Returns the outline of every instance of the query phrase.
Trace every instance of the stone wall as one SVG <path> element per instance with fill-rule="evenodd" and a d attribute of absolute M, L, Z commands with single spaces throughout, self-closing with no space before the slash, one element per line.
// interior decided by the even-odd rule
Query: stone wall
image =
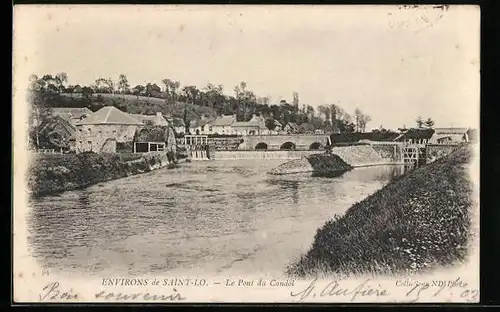
<path fill-rule="evenodd" d="M 118 142 L 129 142 L 133 140 L 137 126 L 133 125 L 111 125 L 108 124 L 104 125 L 80 125 L 77 130 L 76 137 L 76 151 L 79 152 L 92 151 L 100 153 L 104 145 L 109 139 L 114 139 Z"/>
<path fill-rule="evenodd" d="M 315 143 L 319 143 L 323 146 L 327 145 L 328 135 L 256 135 L 254 136 L 247 136 L 243 137 L 244 142 L 239 146 L 239 150 L 254 150 L 256 145 L 262 142 L 268 145 L 268 150 L 279 150 L 282 145 L 287 142 L 295 144 L 297 150 L 308 150 L 311 144 Z"/>

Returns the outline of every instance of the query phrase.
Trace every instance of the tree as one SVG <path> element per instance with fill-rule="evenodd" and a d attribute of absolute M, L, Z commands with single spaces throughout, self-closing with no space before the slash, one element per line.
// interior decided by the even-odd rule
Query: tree
<path fill-rule="evenodd" d="M 298 108 L 299 104 L 299 96 L 297 92 L 293 92 L 293 98 L 292 103 L 294 107 Z"/>
<path fill-rule="evenodd" d="M 208 102 L 208 106 L 215 108 L 213 107 L 221 108 L 224 100 L 223 90 L 223 86 L 219 84 L 220 85 L 215 85 L 209 82 L 205 88 L 205 96 Z"/>
<path fill-rule="evenodd" d="M 361 130 L 361 123 L 363 116 L 362 111 L 358 108 L 356 108 L 354 112 L 355 116 L 355 122 L 356 132 L 360 132 Z"/>
<path fill-rule="evenodd" d="M 81 88 L 81 92 L 83 97 L 90 101 L 91 101 L 92 96 L 94 91 L 89 87 L 85 86 L 86 87 Z"/>
<path fill-rule="evenodd" d="M 331 110 L 330 112 L 330 107 L 322 105 L 318 106 L 318 108 L 319 114 L 324 114 L 325 117 L 324 122 L 325 126 L 329 126 L 330 124 L 330 116 Z"/>
<path fill-rule="evenodd" d="M 431 118 L 428 118 L 425 122 L 425 127 L 431 129 L 434 127 L 435 123 Z"/>
<path fill-rule="evenodd" d="M 40 148 L 48 143 L 48 139 L 43 133 L 43 128 L 49 121 L 52 117 L 52 111 L 47 104 L 49 101 L 46 97 L 51 96 L 43 92 L 35 91 L 29 93 L 28 101 L 31 105 L 30 106 L 28 118 L 28 125 L 30 144 L 33 147 L 37 149 Z"/>
<path fill-rule="evenodd" d="M 277 127 L 276 126 L 274 118 L 269 118 L 265 120 L 265 125 L 269 130 L 273 130 Z"/>
<path fill-rule="evenodd" d="M 366 127 L 369 122 L 371 121 L 371 117 L 368 115 L 363 115 L 363 116 L 361 120 L 361 132 L 365 132 L 366 131 Z"/>
<path fill-rule="evenodd" d="M 306 108 L 306 113 L 308 117 L 308 120 L 311 121 L 315 115 L 315 110 L 313 106 L 309 105 L 307 105 Z"/>
<path fill-rule="evenodd" d="M 109 89 L 107 89 L 107 80 L 104 78 L 99 78 L 95 80 L 95 92 L 97 93 L 101 93 L 106 92 L 104 93 L 109 93 Z"/>
<path fill-rule="evenodd" d="M 181 90 L 185 93 L 186 97 L 186 98 L 190 99 L 192 104 L 194 105 L 197 98 L 200 92 L 196 86 L 186 86 Z"/>
<path fill-rule="evenodd" d="M 165 92 L 167 95 L 167 102 L 170 103 L 174 103 L 177 99 L 177 91 L 180 86 L 180 82 L 179 81 L 175 81 L 169 78 L 166 78 L 162 80 L 162 82 L 165 86 Z"/>
<path fill-rule="evenodd" d="M 141 85 L 137 85 L 132 89 L 132 93 L 138 97 L 143 93 L 146 88 L 144 87 L 146 86 Z"/>
<path fill-rule="evenodd" d="M 421 129 L 422 128 L 424 123 L 422 117 L 420 116 L 418 116 L 416 120 L 417 128 Z"/>
<path fill-rule="evenodd" d="M 42 87 L 40 83 L 39 82 L 40 80 L 37 75 L 33 74 L 29 76 L 29 85 L 28 89 L 31 91 L 41 91 L 41 87 Z"/>
<path fill-rule="evenodd" d="M 130 86 L 128 82 L 127 76 L 125 74 L 121 74 L 120 73 L 117 87 L 119 92 L 123 94 L 129 91 Z"/>
<path fill-rule="evenodd" d="M 161 88 L 156 84 L 147 83 L 146 88 L 145 86 L 146 91 L 146 95 L 149 97 L 153 96 L 157 97 L 161 91 Z"/>
<path fill-rule="evenodd" d="M 332 104 L 331 103 L 330 107 L 331 123 L 333 132 L 336 133 L 337 131 L 337 109 L 336 105 Z"/>
<path fill-rule="evenodd" d="M 68 81 L 68 76 L 65 72 L 61 72 L 56 75 L 54 80 L 56 84 L 57 89 L 61 92 L 64 90 L 65 86 L 65 85 Z"/>
<path fill-rule="evenodd" d="M 46 91 L 50 93 L 57 93 L 59 92 L 58 83 L 55 78 L 51 75 L 44 75 L 39 82 L 39 83 L 42 87 L 41 89 Z"/>
<path fill-rule="evenodd" d="M 115 91 L 115 83 L 110 76 L 109 78 L 104 81 L 106 82 L 104 82 L 107 87 L 109 91 L 109 93 L 112 93 L 114 97 Z"/>

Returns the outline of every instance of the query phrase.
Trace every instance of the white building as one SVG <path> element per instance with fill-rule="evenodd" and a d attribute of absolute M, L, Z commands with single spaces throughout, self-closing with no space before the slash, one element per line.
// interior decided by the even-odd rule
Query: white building
<path fill-rule="evenodd" d="M 225 135 L 234 134 L 234 130 L 233 130 L 232 126 L 236 121 L 236 115 L 234 114 L 232 115 L 226 115 L 216 118 L 216 119 L 209 122 L 209 133 L 207 134 L 214 134 Z"/>
<path fill-rule="evenodd" d="M 264 118 L 260 116 L 254 114 L 250 120 L 245 122 L 234 122 L 232 125 L 233 133 L 239 135 L 268 135 L 272 132 L 266 127 Z"/>

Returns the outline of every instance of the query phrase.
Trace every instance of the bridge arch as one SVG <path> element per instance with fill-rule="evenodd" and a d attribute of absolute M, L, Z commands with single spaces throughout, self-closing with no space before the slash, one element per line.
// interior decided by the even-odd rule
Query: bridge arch
<path fill-rule="evenodd" d="M 268 145 L 264 142 L 259 142 L 255 147 L 256 150 L 266 150 L 268 149 Z"/>
<path fill-rule="evenodd" d="M 323 145 L 319 142 L 312 142 L 314 143 L 310 144 L 309 149 L 312 150 L 317 150 L 323 147 Z"/>
<path fill-rule="evenodd" d="M 280 146 L 280 150 L 295 150 L 296 146 L 293 142 L 290 142 L 288 141 L 284 143 Z"/>

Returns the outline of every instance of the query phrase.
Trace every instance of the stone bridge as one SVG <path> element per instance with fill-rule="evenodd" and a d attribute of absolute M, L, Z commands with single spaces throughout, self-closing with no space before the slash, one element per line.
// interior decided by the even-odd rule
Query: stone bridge
<path fill-rule="evenodd" d="M 299 134 L 295 135 L 254 135 L 241 137 L 244 141 L 239 146 L 239 150 L 254 150 L 258 149 L 265 150 L 308 150 L 321 149 L 327 144 L 329 135 L 314 135 Z"/>

